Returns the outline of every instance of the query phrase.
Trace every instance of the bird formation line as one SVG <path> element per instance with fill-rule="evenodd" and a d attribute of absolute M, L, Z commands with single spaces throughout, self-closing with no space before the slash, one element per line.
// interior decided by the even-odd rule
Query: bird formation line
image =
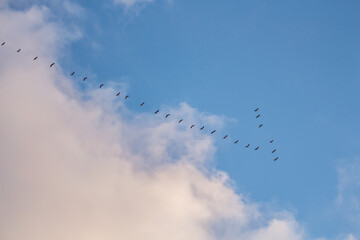
<path fill-rule="evenodd" d="M 262 116 L 258 113 L 259 112 L 259 108 L 254 109 L 254 110 L 257 114 L 255 118 L 258 119 Z M 216 130 L 217 129 L 213 129 L 210 133 L 210 135 L 211 135 L 215 134 Z M 74 76 L 76 75 L 75 71 L 70 72 L 70 76 Z M 254 147 L 254 151 L 260 150 L 260 146 Z M 228 138 L 229 134 L 227 134 L 221 138 L 225 139 L 224 140 Z M 53 62 L 48 66 L 51 68 L 56 64 Z M 180 119 L 177 124 L 181 124 L 184 120 L 185 119 Z M 154 113 L 154 114 L 158 114 L 160 111 L 160 109 L 157 109 Z M 38 55 L 33 58 L 33 61 L 36 61 L 38 59 Z M 117 98 L 121 95 L 120 91 L 116 93 Z M 84 82 L 89 78 L 85 76 L 84 78 L 83 76 L 83 82 Z M 168 112 L 165 116 L 166 119 L 170 117 L 169 113 Z M 260 123 L 258 127 L 258 128 L 262 128 L 264 124 Z M 237 138 L 234 142 L 234 144 L 238 144 L 239 140 Z M 199 128 L 200 131 L 204 130 L 205 126 L 203 126 Z M 102 82 L 99 86 L 100 90 L 104 85 Z M 127 95 L 123 98 L 126 100 L 131 96 Z M 249 149 L 250 145 L 249 143 L 243 147 L 248 148 Z M 195 126 L 195 124 L 191 124 L 190 128 L 193 129 Z M 277 162 L 278 158 L 278 157 L 277 156 L 272 160 Z M 145 102 L 140 103 L 140 107 L 144 106 Z M 6 45 L 6 41 L 1 44 L 2 47 Z M 21 48 L 20 48 L 15 52 L 19 53 L 21 52 Z M 272 138 L 269 142 L 271 145 L 274 141 Z M 270 153 L 273 154 L 276 152 L 276 148 Z"/>

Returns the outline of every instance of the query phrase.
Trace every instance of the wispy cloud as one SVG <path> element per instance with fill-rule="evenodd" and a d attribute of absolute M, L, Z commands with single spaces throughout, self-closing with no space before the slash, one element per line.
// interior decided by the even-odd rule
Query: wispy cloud
<path fill-rule="evenodd" d="M 62 74 L 61 66 L 50 69 L 48 64 L 58 57 L 60 45 L 69 40 L 62 24 L 48 22 L 49 9 L 34 7 L 24 11 L 0 10 L 0 36 L 6 36 L 7 46 L 0 49 L 0 112 L 0 165 L 0 238 L 5 240 L 16 239 L 38 240 L 53 239 L 88 239 L 178 240 L 189 239 L 203 240 L 220 239 L 261 239 L 294 240 L 303 238 L 302 230 L 290 214 L 281 216 L 262 214 L 256 205 L 234 191 L 230 186 L 228 174 L 207 165 L 212 159 L 215 148 L 211 137 L 183 128 L 174 122 L 157 119 L 153 114 L 134 114 L 121 103 L 114 101 L 114 90 L 110 87 L 83 93 L 77 90 L 69 79 Z M 217 126 L 222 124 L 221 118 L 201 113 L 184 103 L 177 108 L 168 108 L 175 115 L 185 115 L 195 121 L 210 120 Z M 40 56 L 36 62 L 32 60 L 34 56 Z M 19 53 L 15 51 L 20 47 L 24 49 Z M 124 117 L 124 111 L 131 119 Z"/>
<path fill-rule="evenodd" d="M 360 168 L 360 158 L 356 158 L 352 160 L 342 161 L 342 165 L 337 168 L 338 176 L 337 195 L 336 202 L 342 209 L 345 214 L 351 219 L 358 222 L 360 227 L 360 174 L 359 176 Z"/>
<path fill-rule="evenodd" d="M 63 3 L 64 9 L 69 13 L 74 16 L 79 17 L 83 17 L 85 13 L 85 9 L 77 3 L 66 0 Z"/>
<path fill-rule="evenodd" d="M 125 6 L 126 7 L 131 7 L 137 4 L 142 3 L 147 3 L 155 1 L 153 0 L 113 0 L 115 4 L 121 4 Z"/>
<path fill-rule="evenodd" d="M 344 239 L 347 240 L 358 240 L 351 234 L 350 234 Z"/>

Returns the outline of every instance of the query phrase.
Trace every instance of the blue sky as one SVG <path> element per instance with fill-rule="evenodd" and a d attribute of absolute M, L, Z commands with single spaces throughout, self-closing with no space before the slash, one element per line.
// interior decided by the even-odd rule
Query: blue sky
<path fill-rule="evenodd" d="M 78 2 L 87 9 L 91 18 L 82 22 L 86 27 L 86 37 L 71 46 L 71 64 L 90 68 L 104 79 L 115 79 L 126 75 L 132 93 L 150 100 L 155 105 L 175 105 L 183 101 L 200 110 L 226 116 L 238 120 L 227 123 L 223 132 L 254 141 L 274 137 L 281 161 L 274 163 L 270 152 L 246 153 L 242 147 L 219 143 L 216 161 L 218 167 L 229 172 L 241 191 L 247 191 L 256 201 L 270 202 L 278 207 L 293 208 L 297 210 L 296 217 L 316 236 L 335 236 L 340 233 L 357 231 L 359 224 L 353 224 L 333 208 L 334 201 L 337 195 L 337 167 L 343 159 L 351 159 L 359 155 L 360 145 L 358 119 L 360 76 L 359 62 L 360 52 L 360 3 L 356 1 L 272 1 L 206 1 L 174 1 L 170 3 L 160 1 L 145 5 L 137 14 L 124 10 L 121 6 L 110 10 L 108 5 L 93 2 Z M 259 134 L 253 108 L 260 106 L 264 126 Z M 99 45 L 99 49 L 92 49 L 90 45 L 93 40 Z"/>
<path fill-rule="evenodd" d="M 101 79 L 117 79 L 121 76 L 126 76 L 132 94 L 149 100 L 155 107 L 164 104 L 172 106 L 184 101 L 201 110 L 237 119 L 237 122 L 227 124 L 224 132 L 245 138 L 249 137 L 254 141 L 269 136 L 275 138 L 280 158 L 279 163 L 273 163 L 270 153 L 245 154 L 243 148 L 220 143 L 216 158 L 218 167 L 229 172 L 241 191 L 245 189 L 256 201 L 273 202 L 280 207 L 289 207 L 297 209 L 297 217 L 315 235 L 333 236 L 343 232 L 350 232 L 356 229 L 350 222 L 333 212 L 333 202 L 337 194 L 337 182 L 336 167 L 340 159 L 359 156 L 359 127 L 356 123 L 359 118 L 359 85 L 360 28 L 359 1 L 340 2 L 335 1 L 303 2 L 276 1 L 271 3 L 264 1 L 244 2 L 192 1 L 154 2 L 145 6 L 137 13 L 126 11 L 120 6 L 114 9 L 105 4 L 79 2 L 89 13 L 82 23 L 86 29 L 85 37 L 71 46 L 71 57 L 67 56 L 73 64 L 92 69 Z M 265 126 L 260 135 L 256 130 L 257 122 L 253 110 L 259 105 Z M 95 42 L 100 48 L 91 49 L 91 42 Z"/>
<path fill-rule="evenodd" d="M 358 237 L 360 226 L 360 210 L 338 203 L 340 170 L 358 164 L 360 153 L 359 101 L 360 73 L 360 1 L 354 1 L 205 1 L 182 1 L 174 0 L 139 3 L 129 7 L 109 1 L 73 1 L 84 9 L 74 15 L 59 10 L 56 17 L 76 31 L 81 32 L 82 37 L 68 45 L 64 50 L 61 62 L 68 69 L 77 69 L 95 75 L 97 82 L 125 82 L 132 99 L 145 99 L 147 103 L 145 110 L 151 112 L 162 106 L 176 107 L 180 103 L 185 102 L 200 111 L 223 116 L 226 123 L 223 129 L 215 134 L 217 150 L 215 157 L 216 167 L 227 172 L 234 181 L 238 192 L 245 193 L 253 200 L 276 209 L 292 211 L 311 237 L 323 237 L 334 240 L 341 235 L 351 233 Z M 260 152 L 248 151 L 220 137 L 228 133 L 230 138 L 261 145 Z M 272 147 L 267 143 L 270 138 L 275 138 L 274 146 L 278 149 L 279 162 L 273 162 Z M 130 109 L 138 111 L 137 102 L 128 101 Z M 253 111 L 256 107 L 260 108 L 261 119 L 256 119 Z M 43 2 L 56 13 L 57 4 Z M 22 4 L 14 3 L 12 8 L 23 8 Z M 359 192 L 355 192 L 352 197 L 359 200 Z M 265 124 L 261 130 L 257 128 L 259 123 Z"/>

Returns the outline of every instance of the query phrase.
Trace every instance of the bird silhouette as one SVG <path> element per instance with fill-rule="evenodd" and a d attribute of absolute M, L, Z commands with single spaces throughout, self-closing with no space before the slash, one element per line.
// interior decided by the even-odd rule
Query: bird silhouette
<path fill-rule="evenodd" d="M 264 125 L 262 124 L 260 124 L 259 127 L 260 128 Z"/>
<path fill-rule="evenodd" d="M 37 60 L 38 58 L 38 56 L 37 56 L 32 60 Z"/>
<path fill-rule="evenodd" d="M 260 108 L 257 108 L 253 111 L 257 112 L 259 109 Z"/>
<path fill-rule="evenodd" d="M 167 118 L 171 115 L 169 114 L 168 114 L 164 117 Z"/>
<path fill-rule="evenodd" d="M 278 160 L 278 157 L 277 157 L 273 160 L 276 161 Z"/>
<path fill-rule="evenodd" d="M 255 117 L 258 118 L 260 117 L 260 114 L 259 114 Z"/>
<path fill-rule="evenodd" d="M 191 125 L 190 129 L 191 128 L 192 128 L 196 125 Z"/>
<path fill-rule="evenodd" d="M 143 102 L 139 105 L 142 106 L 144 105 L 144 102 Z"/>
<path fill-rule="evenodd" d="M 248 144 L 244 147 L 247 148 L 251 145 L 249 144 Z"/>
<path fill-rule="evenodd" d="M 103 84 L 102 84 L 98 87 L 101 88 L 105 85 Z"/>
<path fill-rule="evenodd" d="M 115 95 L 118 96 L 120 95 L 120 92 L 119 92 Z"/>
<path fill-rule="evenodd" d="M 203 126 L 199 129 L 202 130 L 204 129 L 204 126 Z"/>
<path fill-rule="evenodd" d="M 18 49 L 17 52 L 20 52 L 21 50 L 22 49 Z"/>
<path fill-rule="evenodd" d="M 153 113 L 156 114 L 160 111 L 158 110 L 157 110 Z"/>
<path fill-rule="evenodd" d="M 83 81 L 86 81 L 87 79 L 87 77 L 85 77 L 84 76 Z"/>
<path fill-rule="evenodd" d="M 222 138 L 225 139 L 229 136 L 227 135 L 226 135 Z"/>
<path fill-rule="evenodd" d="M 4 42 L 0 45 L 3 46 L 5 45 L 5 42 Z"/>
<path fill-rule="evenodd" d="M 273 140 L 272 140 L 268 143 L 273 143 L 275 141 Z"/>
<path fill-rule="evenodd" d="M 255 151 L 259 149 L 259 146 L 255 148 Z"/>
<path fill-rule="evenodd" d="M 72 76 L 76 73 L 74 72 L 72 72 L 71 75 Z"/>
<path fill-rule="evenodd" d="M 214 130 L 210 133 L 213 134 L 217 131 L 215 130 Z"/>
<path fill-rule="evenodd" d="M 51 67 L 55 65 L 55 63 L 51 63 L 50 66 Z"/>
<path fill-rule="evenodd" d="M 233 143 L 236 144 L 238 143 L 238 140 L 237 140 Z"/>
<path fill-rule="evenodd" d="M 129 98 L 129 95 L 127 95 L 126 94 L 125 99 Z"/>
<path fill-rule="evenodd" d="M 276 152 L 276 150 L 275 148 L 272 152 L 272 153 Z"/>
<path fill-rule="evenodd" d="M 181 121 L 180 119 L 178 123 L 180 123 L 184 120 L 182 118 Z"/>

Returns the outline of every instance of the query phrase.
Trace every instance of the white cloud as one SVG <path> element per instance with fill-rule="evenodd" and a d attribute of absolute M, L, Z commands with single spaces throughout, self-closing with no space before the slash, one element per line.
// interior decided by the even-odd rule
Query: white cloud
<path fill-rule="evenodd" d="M 254 231 L 247 239 L 251 240 L 266 239 L 283 240 L 294 239 L 298 239 L 298 240 L 302 239 L 302 235 L 298 233 L 301 232 L 296 222 L 292 219 L 282 220 L 274 219 L 269 223 L 268 227 Z M 294 229 L 296 230 L 298 231 L 294 231 Z"/>
<path fill-rule="evenodd" d="M 183 128 L 174 122 L 160 120 L 152 114 L 134 114 L 118 101 L 114 101 L 114 90 L 110 88 L 97 89 L 88 93 L 79 92 L 63 74 L 60 66 L 50 69 L 49 65 L 59 54 L 63 42 L 70 40 L 66 30 L 59 24 L 48 22 L 49 10 L 41 7 L 34 7 L 25 11 L 14 11 L 7 9 L 0 10 L 0 36 L 6 36 L 6 46 L 1 48 L 0 63 L 0 133 L 0 239 L 55 240 L 129 239 L 168 240 L 203 240 L 220 239 L 229 240 L 245 238 L 254 240 L 271 239 L 298 240 L 304 235 L 292 216 L 272 217 L 261 214 L 256 206 L 230 188 L 227 174 L 207 166 L 215 150 L 212 139 L 198 132 Z M 202 114 L 183 103 L 178 109 L 169 109 L 174 115 L 185 115 L 196 122 L 210 118 L 216 126 L 221 125 L 221 118 Z M 35 56 L 40 56 L 36 63 L 31 59 Z M 15 53 L 21 46 L 22 52 Z"/>

